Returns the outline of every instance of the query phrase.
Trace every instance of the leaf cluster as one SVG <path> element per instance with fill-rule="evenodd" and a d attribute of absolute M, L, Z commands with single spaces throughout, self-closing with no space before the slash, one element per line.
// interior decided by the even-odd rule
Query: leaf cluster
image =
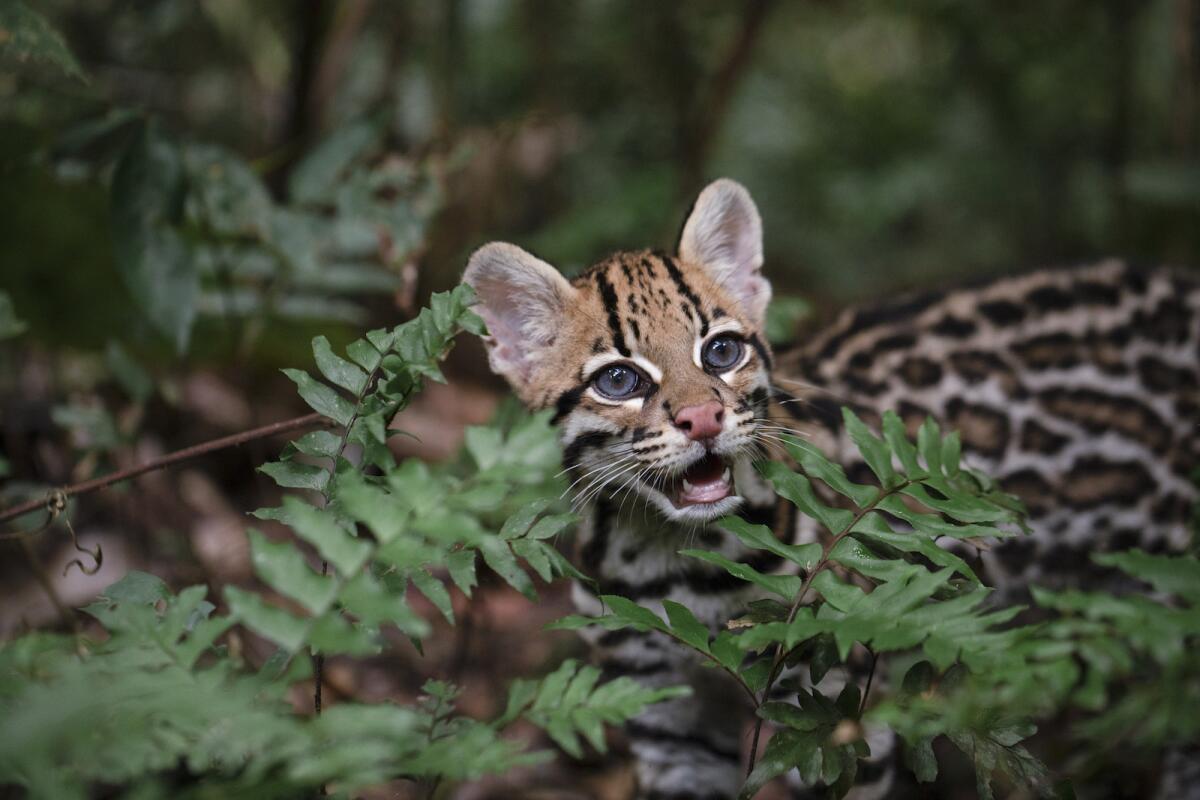
<path fill-rule="evenodd" d="M 156 577 L 133 571 L 85 610 L 103 625 L 107 638 L 85 639 L 43 634 L 27 635 L 0 648 L 0 782 L 22 784 L 34 797 L 64 799 L 88 797 L 89 787 L 99 784 L 122 785 L 137 798 L 295 797 L 327 787 L 333 796 L 350 796 L 358 788 L 395 779 L 430 781 L 472 779 L 550 757 L 503 733 L 518 719 L 529 720 L 576 753 L 579 733 L 603 751 L 602 722 L 621 722 L 650 703 L 679 693 L 675 690 L 649 690 L 626 678 L 597 686 L 598 671 L 568 661 L 541 681 L 518 681 L 512 688 L 506 712 L 492 722 L 460 717 L 454 709 L 455 686 L 430 680 L 420 700 L 412 706 L 337 704 L 315 718 L 296 716 L 284 694 L 291 681 L 309 675 L 308 661 L 290 662 L 282 650 L 256 671 L 217 640 L 235 621 L 216 613 L 202 586 L 188 587 L 175 596 Z"/>
<path fill-rule="evenodd" d="M 1134 733 L 1148 747 L 1197 736 L 1196 602 L 1200 576 L 1195 559 L 1129 553 L 1097 555 L 1094 560 L 1149 583 L 1164 598 L 1034 590 L 1037 603 L 1058 616 L 1040 625 L 1014 625 L 1021 606 L 997 607 L 972 567 L 944 543 L 979 545 L 1021 533 L 1022 507 L 984 476 L 960 464 L 961 440 L 927 419 L 911 442 L 898 415 L 884 414 L 880 436 L 844 409 L 845 428 L 878 483 L 869 486 L 850 481 L 841 467 L 808 442 L 786 436 L 783 442 L 797 469 L 776 461 L 759 465 L 776 492 L 826 529 L 821 543 L 781 543 L 770 529 L 733 517 L 720 523 L 746 547 L 775 554 L 789 566 L 769 574 L 707 550 L 682 550 L 683 555 L 704 561 L 756 587 L 760 595 L 743 618 L 731 621 L 726 630 L 710 631 L 686 607 L 668 600 L 646 609 L 622 597 L 602 596 L 607 613 L 597 618 L 573 616 L 560 621 L 558 627 L 655 630 L 698 652 L 714 667 L 724 670 L 750 696 L 760 718 L 778 729 L 742 787 L 747 798 L 775 776 L 796 768 L 805 780 L 840 797 L 852 786 L 858 760 L 867 754 L 863 725 L 886 724 L 906 741 L 906 762 L 921 782 L 937 777 L 932 740 L 944 735 L 974 762 L 980 797 L 991 797 L 993 776 L 1000 775 L 1036 794 L 1051 793 L 1049 772 L 1021 743 L 1038 729 L 1035 722 L 1070 708 L 1092 711 L 1074 730 L 1079 739 L 1109 745 Z M 840 665 L 883 658 L 907 669 L 899 692 L 868 710 L 865 684 L 825 679 Z M 1129 683 L 1147 668 L 1159 678 Z"/>

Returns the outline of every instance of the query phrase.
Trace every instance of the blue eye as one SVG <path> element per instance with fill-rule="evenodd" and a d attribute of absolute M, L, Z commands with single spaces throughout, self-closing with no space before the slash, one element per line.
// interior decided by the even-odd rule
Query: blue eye
<path fill-rule="evenodd" d="M 740 339 L 730 335 L 719 335 L 710 340 L 703 348 L 702 359 L 704 366 L 719 371 L 723 371 L 731 368 L 740 362 L 743 355 L 744 347 Z"/>
<path fill-rule="evenodd" d="M 639 372 L 630 367 L 621 365 L 612 365 L 601 370 L 593 379 L 592 384 L 601 395 L 611 399 L 625 399 L 634 396 L 642 386 L 644 381 Z"/>

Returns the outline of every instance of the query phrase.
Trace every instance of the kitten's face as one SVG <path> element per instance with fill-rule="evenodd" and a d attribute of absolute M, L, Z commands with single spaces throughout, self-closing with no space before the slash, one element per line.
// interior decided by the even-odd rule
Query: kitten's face
<path fill-rule="evenodd" d="M 481 295 L 479 310 L 489 327 L 489 352 L 493 368 L 505 375 L 525 402 L 533 408 L 554 407 L 576 503 L 605 502 L 625 504 L 638 497 L 670 520 L 701 523 L 732 512 L 742 502 L 738 491 L 749 483 L 756 427 L 766 413 L 771 358 L 760 329 L 770 289 L 758 273 L 761 251 L 757 213 L 743 188 L 724 180 L 704 191 L 685 229 L 678 257 L 646 251 L 616 254 L 569 283 L 545 263 L 510 245 L 488 245 L 474 256 L 465 278 Z"/>

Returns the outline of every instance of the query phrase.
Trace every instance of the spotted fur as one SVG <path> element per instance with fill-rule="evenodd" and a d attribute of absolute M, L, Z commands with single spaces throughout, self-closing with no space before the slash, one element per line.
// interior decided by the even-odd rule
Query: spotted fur
<path fill-rule="evenodd" d="M 510 245 L 488 245 L 473 256 L 464 279 L 479 291 L 491 364 L 532 408 L 554 408 L 573 499 L 583 518 L 578 540 L 580 566 L 597 584 L 575 586 L 575 601 L 584 613 L 601 613 L 597 594 L 620 594 L 660 612 L 666 598 L 684 604 L 715 631 L 759 594 L 719 568 L 676 554 L 683 546 L 703 548 L 768 572 L 787 567 L 774 555 L 748 549 L 711 522 L 731 512 L 772 527 L 782 541 L 810 541 L 821 536 L 814 523 L 779 502 L 751 465 L 776 451 L 774 440 L 785 431 L 809 437 L 846 466 L 853 479 L 870 480 L 841 427 L 840 406 L 847 405 L 876 425 L 883 410 L 895 408 L 912 428 L 929 414 L 962 432 L 965 459 L 1026 500 L 1035 534 L 1018 538 L 981 556 L 987 581 L 1016 593 L 1031 582 L 1072 583 L 1087 576 L 1089 552 L 1138 545 L 1155 552 L 1180 550 L 1188 541 L 1188 512 L 1198 497 L 1188 473 L 1200 460 L 1200 284 L 1169 270 L 1141 271 L 1113 261 L 1071 270 L 1050 270 L 849 311 L 776 358 L 762 333 L 770 287 L 762 276 L 761 223 L 747 192 L 732 181 L 718 181 L 700 194 L 675 253 L 637 251 L 614 254 L 569 282 L 546 263 Z M 693 697 L 652 707 L 627 727 L 643 797 L 731 798 L 740 782 L 746 704 L 727 680 L 660 635 L 623 630 L 591 634 L 600 662 L 610 674 L 632 675 L 650 685 L 691 684 Z M 873 761 L 860 770 L 859 797 L 879 796 L 888 789 L 890 741 L 873 733 Z M 598 376 L 614 366 L 635 371 L 644 380 L 636 397 L 605 397 Z M 719 434 L 697 441 L 680 421 L 685 409 L 712 408 L 719 402 Z M 705 475 L 716 495 L 725 483 L 714 476 L 721 464 L 731 472 L 730 497 L 690 505 L 688 476 Z M 705 348 L 722 335 L 740 342 L 739 360 L 730 368 L 712 369 L 705 360 Z"/>

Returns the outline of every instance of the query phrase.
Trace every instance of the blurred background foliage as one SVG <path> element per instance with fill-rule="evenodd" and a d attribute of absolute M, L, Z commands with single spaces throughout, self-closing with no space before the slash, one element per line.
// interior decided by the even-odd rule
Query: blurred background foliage
<path fill-rule="evenodd" d="M 728 175 L 748 185 L 764 216 L 768 273 L 779 297 L 770 332 L 776 342 L 794 334 L 796 318 L 903 291 L 1114 255 L 1141 262 L 1200 266 L 1200 0 L 1117 0 L 980 3 L 963 0 L 776 0 L 636 2 L 632 0 L 255 0 L 0 0 L 0 506 L 227 434 L 305 413 L 281 367 L 308 366 L 312 336 L 326 334 L 337 350 L 369 328 L 393 327 L 458 280 L 470 250 L 491 239 L 514 240 L 570 274 L 615 248 L 671 247 L 694 195 L 711 178 Z M 254 467 L 278 455 L 283 438 L 226 450 L 74 501 L 66 512 L 85 547 L 104 546 L 99 574 L 57 573 L 74 556 L 62 536 L 40 537 L 38 550 L 66 605 L 84 605 L 131 568 L 146 569 L 171 584 L 245 585 L 253 580 L 245 510 L 278 503 L 278 489 Z M 327 678 L 332 698 L 412 698 L 430 673 L 463 680 L 463 712 L 486 717 L 510 676 L 534 674 L 579 649 L 574 640 L 539 632 L 568 606 L 563 585 L 547 586 L 535 608 L 483 572 L 476 604 L 461 604 L 458 634 L 440 628 L 421 660 L 403 651 L 356 666 L 332 661 Z M 388 440 L 396 457 L 454 458 L 467 425 L 512 426 L 520 412 L 496 402 L 504 386 L 490 375 L 477 342 L 464 340 L 446 365 L 449 387 L 432 383 L 394 423 L 419 437 Z M 11 541 L 0 541 L 0 636 L 53 623 L 57 615 Z"/>
<path fill-rule="evenodd" d="M 1140 261 L 1195 263 L 1200 252 L 1200 10 L 1194 0 L 978 4 L 956 1 L 556 3 L 535 0 L 446 0 L 446 2 L 41 1 L 36 7 L 65 37 L 79 71 L 42 63 L 7 64 L 0 81 L 4 280 L 37 339 L 100 350 L 117 333 L 140 338 L 146 321 L 126 312 L 132 300 L 115 263 L 127 247 L 113 221 L 123 204 L 119 183 L 107 190 L 121 158 L 147 119 L 156 135 L 176 143 L 186 180 L 236 154 L 251 175 L 225 174 L 223 185 L 205 189 L 228 219 L 202 219 L 203 207 L 179 211 L 191 228 L 208 226 L 231 239 L 200 268 L 241 285 L 255 276 L 267 283 L 272 266 L 238 250 L 257 225 L 305 228 L 290 212 L 326 202 L 359 231 L 341 230 L 343 253 L 308 264 L 311 274 L 342 268 L 337 293 L 400 286 L 418 297 L 456 282 L 467 254 L 486 239 L 513 239 L 570 272 L 613 248 L 669 244 L 701 184 L 718 174 L 744 181 L 758 200 L 767 225 L 768 268 L 778 287 L 813 299 L 844 301 L 984 274 L 1116 254 Z M 329 276 L 304 274 L 303 242 L 292 270 L 307 291 L 275 299 L 277 317 L 364 321 L 352 308 L 328 297 Z M 339 137 L 345 160 L 372 158 L 370 177 L 333 170 L 312 175 L 307 196 L 296 168 L 317 143 Z M 431 170 L 437 191 L 430 189 L 408 220 L 371 216 L 362 204 L 388 192 L 416 191 L 412 185 Z M 231 335 L 220 324 L 204 327 L 204 313 L 221 314 L 221 297 L 202 293 L 196 301 L 203 331 Z M 373 248 L 384 275 L 352 270 L 345 258 Z M 225 292 L 226 313 L 251 310 L 254 292 Z M 201 337 L 208 355 L 223 355 L 211 337 Z M 404 264 L 420 265 L 404 286 Z M 387 315 L 387 302 L 375 302 L 376 315 Z"/>

